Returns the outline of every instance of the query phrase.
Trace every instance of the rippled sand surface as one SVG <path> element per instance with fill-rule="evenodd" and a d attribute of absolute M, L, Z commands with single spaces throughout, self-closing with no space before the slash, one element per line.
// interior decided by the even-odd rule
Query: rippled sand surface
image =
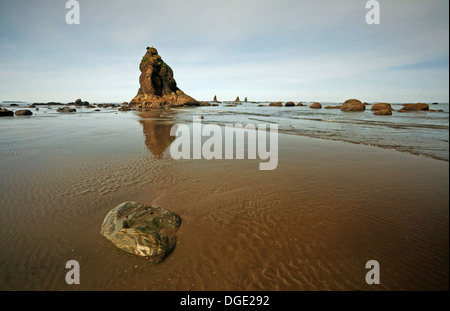
<path fill-rule="evenodd" d="M 0 144 L 0 290 L 378 290 L 449 290 L 448 162 L 425 158 L 379 148 L 279 134 L 279 165 L 275 171 L 258 171 L 259 160 L 172 160 L 167 148 L 173 140 L 168 134 L 177 117 L 172 111 L 64 115 L 1 120 Z M 182 218 L 176 249 L 163 263 L 154 266 L 144 258 L 129 255 L 117 249 L 99 233 L 104 216 L 112 207 L 130 199 L 175 210 Z M 381 266 L 381 285 L 371 286 L 365 283 L 366 261 L 376 259 Z M 66 262 L 72 259 L 79 261 L 81 268 L 81 285 L 65 284 Z"/>

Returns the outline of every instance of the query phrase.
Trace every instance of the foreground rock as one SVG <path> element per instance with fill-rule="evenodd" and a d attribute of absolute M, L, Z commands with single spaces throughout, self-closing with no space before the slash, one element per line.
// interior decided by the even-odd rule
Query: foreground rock
<path fill-rule="evenodd" d="M 199 104 L 196 100 L 186 94 L 177 87 L 177 84 L 173 76 L 173 72 L 169 65 L 165 63 L 159 55 L 156 49 L 152 47 L 148 47 L 146 52 L 140 64 L 140 68 L 141 74 L 139 79 L 140 87 L 137 94 L 130 102 L 130 107 L 148 108 L 166 106 L 172 107 L 187 106 L 198 106 Z"/>
<path fill-rule="evenodd" d="M 322 107 L 322 105 L 320 103 L 316 102 L 312 103 L 310 106 L 310 108 L 315 109 L 321 109 Z"/>
<path fill-rule="evenodd" d="M 403 104 L 403 107 L 398 111 L 400 112 L 417 111 L 428 111 L 429 109 L 429 105 L 425 103 L 418 103 L 414 104 Z"/>
<path fill-rule="evenodd" d="M 14 116 L 14 112 L 3 108 L 1 108 L 0 111 L 0 117 L 10 116 Z"/>
<path fill-rule="evenodd" d="M 364 111 L 365 109 L 365 104 L 360 101 L 357 99 L 349 99 L 344 102 L 340 109 L 342 111 L 350 112 L 353 111 Z"/>
<path fill-rule="evenodd" d="M 15 115 L 18 116 L 26 116 L 33 115 L 33 114 L 30 110 L 26 109 L 22 110 L 19 110 L 15 111 Z"/>
<path fill-rule="evenodd" d="M 137 202 L 124 202 L 110 211 L 106 216 L 102 224 L 100 233 L 113 243 L 117 247 L 129 253 L 147 257 L 156 263 L 163 261 L 172 251 L 176 244 L 176 233 L 181 223 L 181 218 L 175 213 L 166 209 L 162 208 L 148 206 Z"/>

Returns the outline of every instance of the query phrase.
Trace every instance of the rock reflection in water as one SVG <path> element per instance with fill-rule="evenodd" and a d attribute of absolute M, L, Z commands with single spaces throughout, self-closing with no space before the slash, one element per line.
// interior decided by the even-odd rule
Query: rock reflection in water
<path fill-rule="evenodd" d="M 143 125 L 143 130 L 145 137 L 145 143 L 147 147 L 156 159 L 161 159 L 163 156 L 165 151 L 170 145 L 174 141 L 175 137 L 170 136 L 170 130 L 174 123 L 171 113 L 163 110 L 154 110 L 150 111 L 144 111 L 137 114 L 142 118 L 138 121 Z"/>

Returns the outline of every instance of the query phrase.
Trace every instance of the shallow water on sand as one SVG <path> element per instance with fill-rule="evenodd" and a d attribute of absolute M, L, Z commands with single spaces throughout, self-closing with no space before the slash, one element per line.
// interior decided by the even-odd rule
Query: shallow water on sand
<path fill-rule="evenodd" d="M 161 111 L 137 113 L 133 112 L 119 113 L 106 110 L 97 113 L 2 119 L 0 123 L 0 188 L 0 290 L 358 290 L 411 290 L 448 289 L 448 162 L 424 158 L 372 147 L 280 134 L 278 168 L 272 171 L 258 171 L 259 160 L 172 160 L 167 148 L 173 140 L 169 135 L 171 126 L 184 117 L 182 112 Z M 182 219 L 175 250 L 163 263 L 154 266 L 145 258 L 129 255 L 117 249 L 99 233 L 104 216 L 112 207 L 129 200 L 156 205 L 175 211 Z M 373 287 L 365 283 L 365 262 L 374 259 L 380 262 L 381 284 Z M 69 286 L 65 282 L 65 263 L 73 258 L 81 265 L 81 284 Z"/>

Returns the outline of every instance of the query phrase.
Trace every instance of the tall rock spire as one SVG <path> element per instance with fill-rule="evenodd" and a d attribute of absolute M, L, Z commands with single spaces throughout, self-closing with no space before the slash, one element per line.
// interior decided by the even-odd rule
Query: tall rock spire
<path fill-rule="evenodd" d="M 198 106 L 199 104 L 196 100 L 186 94 L 177 87 L 177 83 L 173 77 L 173 70 L 162 59 L 155 48 L 151 47 L 147 47 L 147 51 L 140 64 L 140 68 L 141 74 L 139 79 L 140 87 L 137 94 L 130 102 L 130 106 L 143 108 L 167 106 L 169 107 L 186 106 Z"/>

